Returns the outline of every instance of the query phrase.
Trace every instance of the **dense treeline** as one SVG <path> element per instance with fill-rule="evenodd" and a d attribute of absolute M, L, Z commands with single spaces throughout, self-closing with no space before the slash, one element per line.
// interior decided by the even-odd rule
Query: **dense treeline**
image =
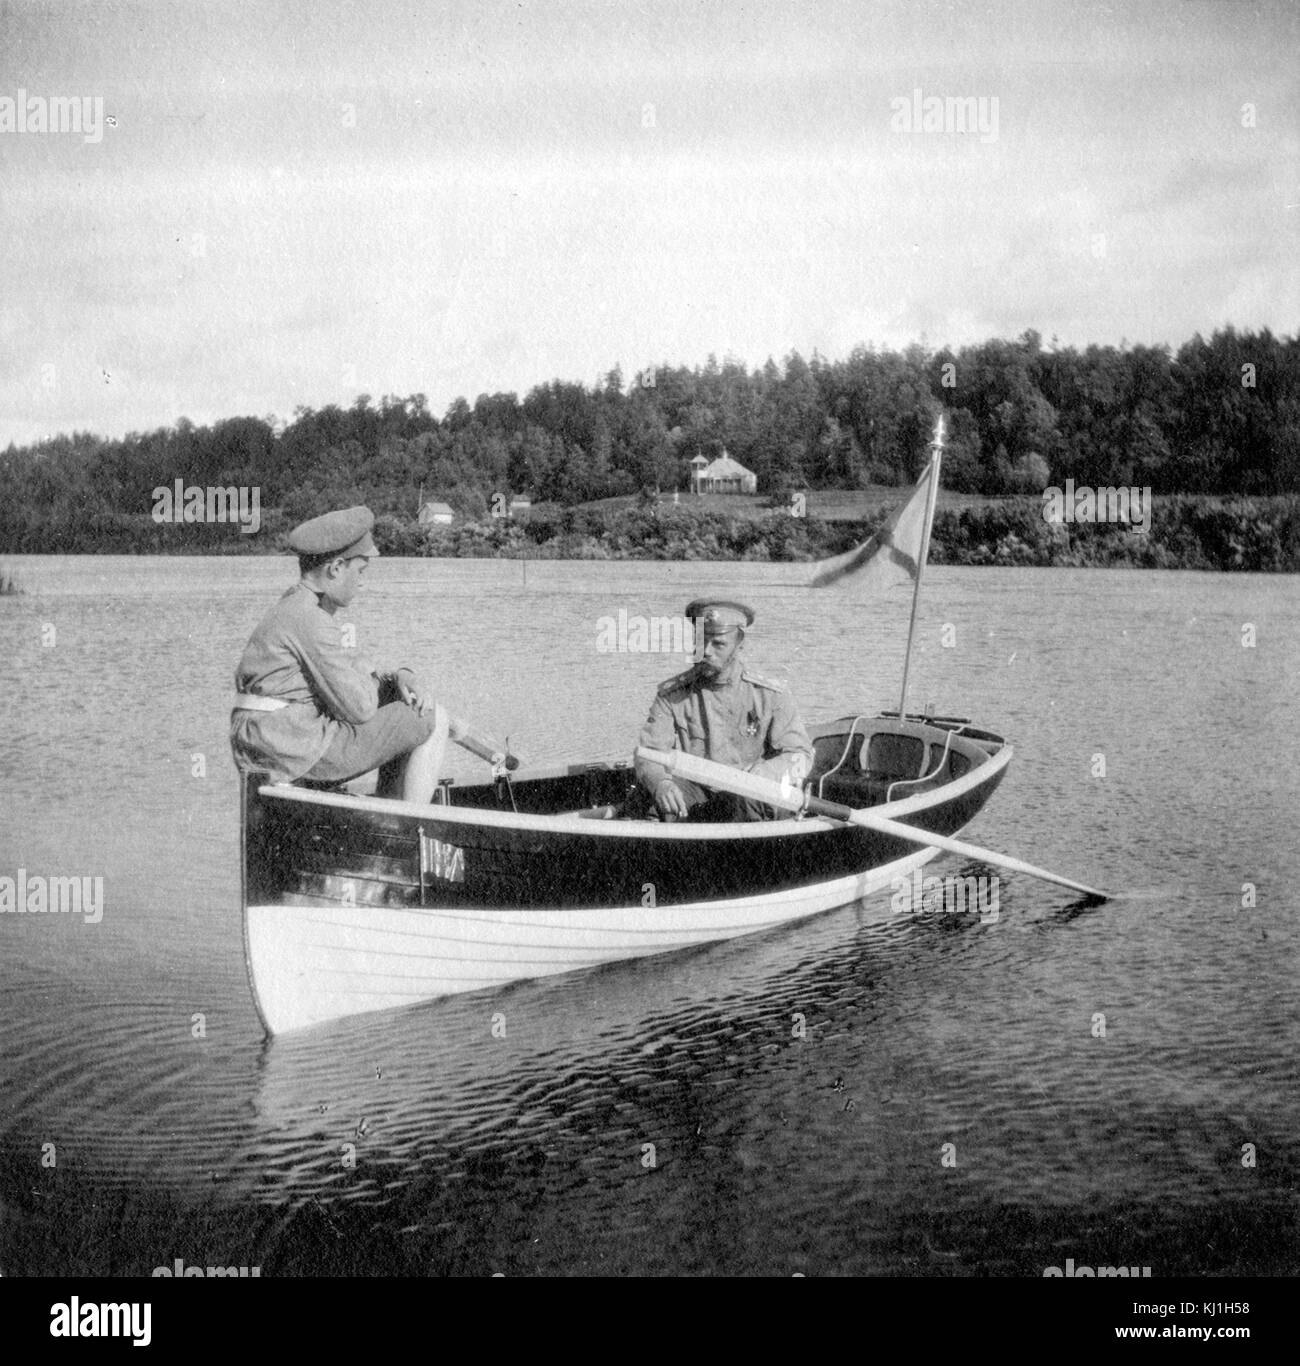
<path fill-rule="evenodd" d="M 758 475 L 760 490 L 780 499 L 791 487 L 850 488 L 910 482 L 921 469 L 935 413 L 949 410 L 945 487 L 985 494 L 1025 493 L 1072 477 L 1077 485 L 1150 487 L 1159 493 L 1271 495 L 1300 492 L 1300 339 L 1227 329 L 1179 347 L 1044 347 L 1038 333 L 935 353 L 917 345 L 900 352 L 859 348 L 841 362 L 793 355 L 752 372 L 730 360 L 694 368 L 661 366 L 626 380 L 616 368 L 596 387 L 557 381 L 534 388 L 521 400 L 511 393 L 457 399 L 439 419 L 421 394 L 296 411 L 291 422 L 240 416 L 199 428 L 183 418 L 174 426 L 110 441 L 79 432 L 0 455 L 0 551 L 269 550 L 279 529 L 330 508 L 362 501 L 400 521 L 414 517 L 420 497 L 448 501 L 462 516 L 481 518 L 497 495 L 521 494 L 566 505 L 653 488 L 688 488 L 690 458 L 726 450 Z M 179 479 L 187 486 L 240 486 L 260 489 L 261 526 L 256 536 L 224 524 L 160 524 L 149 519 L 158 489 Z"/>

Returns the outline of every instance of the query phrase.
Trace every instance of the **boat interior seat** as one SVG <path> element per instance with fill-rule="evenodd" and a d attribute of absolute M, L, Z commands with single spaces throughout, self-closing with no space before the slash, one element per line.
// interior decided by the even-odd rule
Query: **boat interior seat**
<path fill-rule="evenodd" d="M 814 755 L 813 764 L 811 772 L 813 780 L 835 767 L 844 751 L 845 735 L 821 735 L 812 740 Z"/>
<path fill-rule="evenodd" d="M 872 776 L 894 780 L 920 778 L 927 770 L 927 742 L 918 736 L 877 732 L 868 737 L 860 748 L 859 761 L 861 768 Z"/>
<path fill-rule="evenodd" d="M 851 752 L 841 765 L 846 739 L 845 734 L 821 736 L 814 740 L 814 764 L 808 790 L 831 801 L 857 807 L 881 804 L 888 800 L 892 789 L 895 799 L 924 792 L 961 776 L 971 767 L 968 758 L 942 743 L 887 729 L 876 729 L 854 742 Z"/>

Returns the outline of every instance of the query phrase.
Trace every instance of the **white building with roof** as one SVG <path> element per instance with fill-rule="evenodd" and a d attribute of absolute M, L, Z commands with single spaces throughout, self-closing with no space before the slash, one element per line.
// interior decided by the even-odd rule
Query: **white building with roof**
<path fill-rule="evenodd" d="M 697 466 L 696 481 L 697 493 L 755 494 L 757 490 L 757 476 L 730 456 L 724 448 L 720 456 L 701 468 Z"/>

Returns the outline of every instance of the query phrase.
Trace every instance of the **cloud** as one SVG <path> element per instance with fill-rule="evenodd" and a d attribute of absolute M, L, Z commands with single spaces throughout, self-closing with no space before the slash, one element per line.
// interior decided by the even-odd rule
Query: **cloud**
<path fill-rule="evenodd" d="M 795 349 L 843 356 L 859 342 L 956 344 L 1035 329 L 1071 342 L 1181 339 L 1219 323 L 1294 327 L 1296 99 L 1290 68 L 1296 10 L 1155 3 L 1110 14 L 1073 5 L 795 4 L 760 12 L 671 2 L 651 7 L 495 5 L 316 7 L 289 0 L 253 42 L 223 11 L 186 7 L 182 24 L 147 5 L 15 10 L 1 87 L 103 94 L 118 123 L 99 144 L 0 135 L 0 234 L 6 245 L 0 324 L 0 438 L 80 424 L 107 431 L 350 400 L 355 393 L 428 392 L 432 405 L 563 376 L 592 382 L 613 364 L 695 363 L 730 350 L 750 366 Z M 925 92 L 999 99 L 998 140 L 890 132 L 890 98 Z M 1258 127 L 1242 127 L 1242 102 L 1258 104 Z"/>

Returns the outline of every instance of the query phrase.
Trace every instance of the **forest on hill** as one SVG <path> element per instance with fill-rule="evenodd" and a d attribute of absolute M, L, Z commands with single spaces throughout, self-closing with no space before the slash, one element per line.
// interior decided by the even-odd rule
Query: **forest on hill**
<path fill-rule="evenodd" d="M 910 483 L 923 467 L 936 413 L 948 412 L 943 486 L 986 495 L 1033 494 L 1049 484 L 1150 487 L 1155 494 L 1273 497 L 1300 493 L 1300 339 L 1226 329 L 1179 346 L 1045 346 L 1037 333 L 950 350 L 857 348 L 842 361 L 793 354 L 751 370 L 730 359 L 694 367 L 662 365 L 627 378 L 616 368 L 594 385 L 555 380 L 528 391 L 457 398 L 439 418 L 421 394 L 296 410 L 291 420 L 237 415 L 201 427 L 187 421 L 113 440 L 78 431 L 0 454 L 0 552 L 269 552 L 279 530 L 327 509 L 365 502 L 396 528 L 413 523 L 421 498 L 445 501 L 467 520 L 486 518 L 497 496 L 526 495 L 562 508 L 646 490 L 688 489 L 691 457 L 727 452 L 757 475 L 759 491 L 780 505 L 792 489 L 850 489 Z M 247 536 L 227 523 L 164 523 L 153 518 L 157 488 L 183 485 L 255 488 L 260 491 L 260 534 Z"/>

